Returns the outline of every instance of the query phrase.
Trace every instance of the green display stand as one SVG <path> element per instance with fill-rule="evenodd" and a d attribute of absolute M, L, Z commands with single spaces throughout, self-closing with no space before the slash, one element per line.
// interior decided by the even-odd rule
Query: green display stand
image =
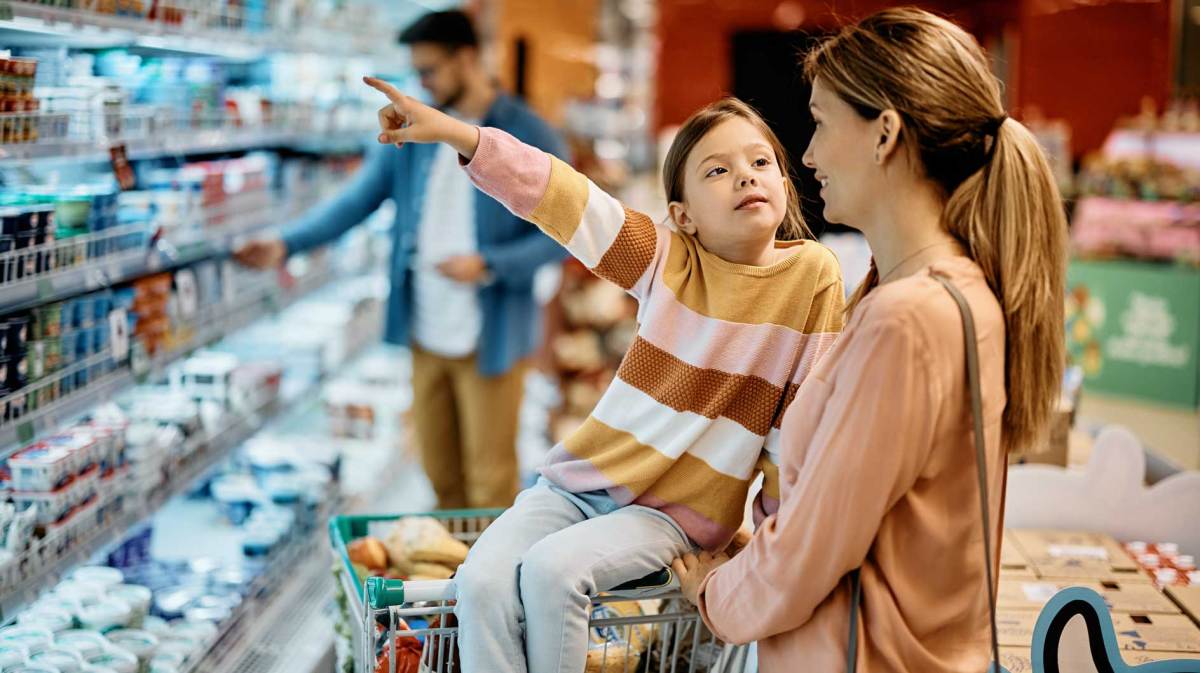
<path fill-rule="evenodd" d="M 1128 261 L 1075 261 L 1069 266 L 1066 317 L 1068 351 L 1073 362 L 1081 366 L 1085 375 L 1085 389 L 1191 409 L 1200 408 L 1200 268 Z"/>

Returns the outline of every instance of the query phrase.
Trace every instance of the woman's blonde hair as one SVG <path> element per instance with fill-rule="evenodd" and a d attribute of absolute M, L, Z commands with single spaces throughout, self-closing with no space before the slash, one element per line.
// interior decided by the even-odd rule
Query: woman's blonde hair
<path fill-rule="evenodd" d="M 804 64 L 806 76 L 827 86 L 865 118 L 875 119 L 885 110 L 893 110 L 902 118 L 901 143 L 945 195 L 944 227 L 961 242 L 979 266 L 1002 308 L 1005 320 L 1007 405 L 1002 419 L 1005 449 L 1023 452 L 1040 442 L 1059 398 L 1064 364 L 1064 284 L 1067 228 L 1061 198 L 1049 166 L 1034 136 L 1020 123 L 1004 115 L 1000 87 L 979 44 L 965 31 L 951 22 L 919 9 L 899 8 L 882 11 L 844 29 L 808 54 Z M 874 265 L 849 302 L 849 311 L 880 281 Z"/>
<path fill-rule="evenodd" d="M 785 179 L 785 193 L 787 201 L 784 218 L 776 235 L 786 240 L 812 238 L 801 213 L 797 191 L 794 184 L 787 153 L 776 135 L 762 117 L 749 105 L 737 98 L 727 97 L 712 103 L 692 114 L 685 122 L 676 135 L 668 151 L 663 168 L 663 180 L 668 202 L 682 202 L 684 198 L 684 177 L 687 159 L 694 148 L 706 134 L 721 123 L 733 118 L 742 118 L 757 128 L 767 140 L 776 155 L 776 162 Z"/>

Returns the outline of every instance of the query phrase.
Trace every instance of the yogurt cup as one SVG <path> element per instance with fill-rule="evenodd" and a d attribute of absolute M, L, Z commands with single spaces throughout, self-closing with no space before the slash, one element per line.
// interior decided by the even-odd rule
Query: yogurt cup
<path fill-rule="evenodd" d="M 59 633 L 55 638 L 55 643 L 58 647 L 75 651 L 85 660 L 90 657 L 103 653 L 110 645 L 109 641 L 99 632 L 80 629 Z"/>
<path fill-rule="evenodd" d="M 110 632 L 106 636 L 114 647 L 124 650 L 136 656 L 139 662 L 141 670 L 146 670 L 157 651 L 160 642 L 157 637 L 145 631 L 132 629 L 123 629 Z"/>
<path fill-rule="evenodd" d="M 27 649 L 23 646 L 12 643 L 4 643 L 0 645 L 0 672 L 10 667 L 22 665 L 26 662 L 28 655 Z"/>
<path fill-rule="evenodd" d="M 136 656 L 118 647 L 110 647 L 104 653 L 88 658 L 86 663 L 90 666 L 111 669 L 117 673 L 138 673 L 139 663 Z"/>
<path fill-rule="evenodd" d="M 52 648 L 29 657 L 29 664 L 49 666 L 63 673 L 82 673 L 83 660 L 76 652 L 63 648 Z"/>
<path fill-rule="evenodd" d="M 128 604 L 132 611 L 130 625 L 136 627 L 141 627 L 145 618 L 148 616 L 153 596 L 152 591 L 144 586 L 129 584 L 119 584 L 109 588 L 107 593 L 108 597 L 122 601 Z"/>
<path fill-rule="evenodd" d="M 95 604 L 101 601 L 106 595 L 109 585 L 94 581 L 75 579 L 70 579 L 59 583 L 54 590 L 54 595 L 65 600 L 71 600 L 79 602 L 86 606 Z"/>
<path fill-rule="evenodd" d="M 118 569 L 105 566 L 85 566 L 77 569 L 70 577 L 74 580 L 101 585 L 107 587 L 118 585 L 124 582 L 124 574 Z"/>
<path fill-rule="evenodd" d="M 45 665 L 26 664 L 5 669 L 4 673 L 61 673 L 58 669 L 51 666 Z"/>
<path fill-rule="evenodd" d="M 125 628 L 129 624 L 132 614 L 132 610 L 128 604 L 117 599 L 108 598 L 94 605 L 82 608 L 77 614 L 80 623 L 83 628 L 98 631 L 102 633 L 115 629 Z"/>
<path fill-rule="evenodd" d="M 146 617 L 143 621 L 142 630 L 146 631 L 158 637 L 161 643 L 165 638 L 169 638 L 173 633 L 170 623 L 160 617 L 151 615 Z"/>
<path fill-rule="evenodd" d="M 17 621 L 19 625 L 40 626 L 44 627 L 53 633 L 58 633 L 71 629 L 74 625 L 74 620 L 71 612 L 65 609 L 44 606 L 34 610 L 28 610 L 20 614 Z"/>
<path fill-rule="evenodd" d="M 54 635 L 51 631 L 41 626 L 27 625 L 18 625 L 0 629 L 0 644 L 8 644 L 22 646 L 26 651 L 27 655 L 53 646 Z"/>

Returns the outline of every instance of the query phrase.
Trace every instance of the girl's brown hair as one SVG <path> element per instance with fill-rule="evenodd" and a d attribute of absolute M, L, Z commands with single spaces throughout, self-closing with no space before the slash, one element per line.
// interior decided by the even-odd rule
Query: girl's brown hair
<path fill-rule="evenodd" d="M 786 240 L 812 238 L 800 210 L 798 197 L 786 152 L 778 138 L 765 121 L 751 106 L 736 98 L 727 97 L 710 104 L 692 114 L 682 126 L 673 141 L 665 159 L 663 169 L 663 180 L 668 202 L 682 202 L 684 198 L 684 178 L 686 161 L 692 150 L 706 134 L 721 123 L 733 118 L 742 118 L 756 127 L 764 136 L 774 151 L 777 164 L 785 179 L 785 193 L 787 201 L 785 216 L 780 226 L 777 236 Z"/>
<path fill-rule="evenodd" d="M 920 9 L 886 9 L 842 30 L 806 56 L 804 67 L 810 82 L 818 78 L 866 119 L 875 119 L 885 110 L 894 110 L 902 119 L 900 141 L 946 197 L 942 223 L 979 265 L 1005 316 L 1007 404 L 1003 420 L 1004 444 L 1007 450 L 1023 451 L 1040 442 L 1060 393 L 1064 361 L 1064 284 L 1067 228 L 1061 198 L 1044 154 L 1032 134 L 1022 124 L 1005 116 L 999 83 L 990 71 L 983 50 L 970 35 L 953 23 Z M 874 265 L 848 304 L 850 311 L 880 281 Z"/>

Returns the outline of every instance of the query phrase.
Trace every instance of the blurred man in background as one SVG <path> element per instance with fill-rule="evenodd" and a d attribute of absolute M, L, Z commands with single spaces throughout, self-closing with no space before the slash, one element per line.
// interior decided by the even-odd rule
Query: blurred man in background
<path fill-rule="evenodd" d="M 516 440 L 526 358 L 536 347 L 540 334 L 538 308 L 533 295 L 533 277 L 540 266 L 563 256 L 561 246 L 472 186 L 453 150 L 443 145 L 406 145 L 401 148 L 371 143 L 363 166 L 342 193 L 312 210 L 274 239 L 253 241 L 234 251 L 235 260 L 256 269 L 282 266 L 287 257 L 331 242 L 361 223 L 387 199 L 394 201 L 393 252 L 385 341 L 410 347 L 413 355 L 414 418 L 422 459 L 441 509 L 509 506 L 519 486 Z M 435 106 L 472 123 L 496 127 L 562 158 L 565 152 L 561 139 L 524 104 L 500 91 L 482 65 L 477 35 L 467 15 L 456 10 L 425 15 L 401 33 L 400 42 L 411 47 L 411 63 Z"/>

